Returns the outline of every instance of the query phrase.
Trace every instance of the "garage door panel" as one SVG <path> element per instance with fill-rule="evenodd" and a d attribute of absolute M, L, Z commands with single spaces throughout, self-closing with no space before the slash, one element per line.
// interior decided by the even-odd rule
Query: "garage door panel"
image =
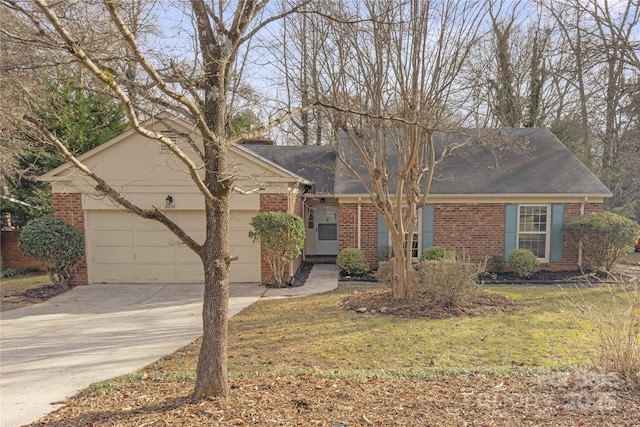
<path fill-rule="evenodd" d="M 93 221 L 94 230 L 129 230 L 131 229 L 134 216 L 128 213 L 119 211 L 92 211 L 91 214 Z"/>
<path fill-rule="evenodd" d="M 158 221 L 146 219 L 136 216 L 134 216 L 134 222 L 133 226 L 134 226 L 136 230 L 160 231 L 168 231 L 166 227 Z"/>
<path fill-rule="evenodd" d="M 195 264 L 178 264 L 178 273 L 179 277 L 183 277 L 188 279 L 192 282 L 202 282 L 204 279 L 204 275 L 203 268 L 201 264 L 193 265 Z"/>
<path fill-rule="evenodd" d="M 103 246 L 130 247 L 133 245 L 133 235 L 130 230 L 102 230 L 98 231 L 95 231 L 95 237 Z"/>
<path fill-rule="evenodd" d="M 112 283 L 123 283 L 132 282 L 135 274 L 133 264 L 95 264 L 94 267 L 95 270 L 94 275 L 99 278 L 99 282 Z"/>
<path fill-rule="evenodd" d="M 92 280 L 96 282 L 135 282 L 140 283 L 199 282 L 203 280 L 203 268 L 199 257 L 163 225 L 154 221 L 146 220 L 121 211 L 88 211 L 92 252 L 91 271 Z M 254 211 L 232 211 L 230 223 L 230 253 L 241 258 L 231 264 L 231 282 L 260 282 L 260 247 L 248 237 L 249 221 L 257 213 Z M 200 211 L 170 211 L 166 214 L 179 225 L 193 238 L 198 242 L 203 242 L 205 235 L 204 213 Z"/>
<path fill-rule="evenodd" d="M 134 252 L 132 247 L 111 247 L 108 246 L 104 247 L 97 247 L 95 257 L 98 263 L 107 265 L 112 264 L 133 264 Z"/>
<path fill-rule="evenodd" d="M 201 264 L 201 260 L 199 256 L 193 251 L 189 248 L 183 245 L 177 249 L 178 260 L 181 263 L 196 264 Z"/>
<path fill-rule="evenodd" d="M 157 263 L 150 264 L 138 263 L 136 266 L 136 279 L 144 280 L 145 282 L 158 283 L 165 283 L 172 282 L 177 280 L 175 264 L 168 265 L 166 264 L 155 264 Z"/>
<path fill-rule="evenodd" d="M 173 247 L 181 245 L 182 243 L 175 235 L 168 231 L 162 232 L 145 230 L 143 231 L 136 231 L 135 236 L 135 242 L 136 246 L 141 246 L 150 247 L 154 246 L 167 247 Z"/>

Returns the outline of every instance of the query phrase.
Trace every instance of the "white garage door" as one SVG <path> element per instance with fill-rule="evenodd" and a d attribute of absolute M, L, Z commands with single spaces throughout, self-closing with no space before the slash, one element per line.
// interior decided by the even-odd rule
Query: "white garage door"
<path fill-rule="evenodd" d="M 89 211 L 87 217 L 89 250 L 90 280 L 95 283 L 182 283 L 201 282 L 203 278 L 203 270 L 200 258 L 162 225 L 155 221 L 146 220 L 131 214 L 119 211 L 96 211 Z M 230 244 L 232 256 L 238 256 L 239 260 L 232 262 L 230 282 L 260 282 L 260 247 L 248 238 L 249 221 L 255 215 L 255 211 L 233 211 L 230 220 Z M 204 241 L 204 213 L 200 211 L 170 211 L 167 215 L 199 242 Z"/>

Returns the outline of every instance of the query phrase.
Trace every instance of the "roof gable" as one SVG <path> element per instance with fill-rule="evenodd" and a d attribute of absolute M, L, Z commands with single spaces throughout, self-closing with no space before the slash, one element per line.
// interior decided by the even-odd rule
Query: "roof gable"
<path fill-rule="evenodd" d="M 152 182 L 169 181 L 174 182 L 191 181 L 185 164 L 156 141 L 145 137 L 131 129 L 80 156 L 79 160 L 108 182 Z M 229 165 L 235 176 L 237 186 L 253 188 L 267 183 L 290 182 L 308 184 L 307 180 L 245 148 L 234 145 L 229 148 L 228 156 Z M 197 152 L 181 134 L 190 135 L 200 148 L 202 140 L 193 126 L 183 120 L 167 115 L 145 122 L 146 127 L 157 131 L 174 133 L 176 143 L 199 168 L 203 169 L 203 162 Z M 70 181 L 83 179 L 81 174 L 68 162 L 40 177 L 44 181 Z"/>

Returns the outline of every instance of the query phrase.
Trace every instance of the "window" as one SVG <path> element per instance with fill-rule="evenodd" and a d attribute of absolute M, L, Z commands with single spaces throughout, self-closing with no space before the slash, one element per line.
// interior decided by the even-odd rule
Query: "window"
<path fill-rule="evenodd" d="M 544 260 L 548 259 L 549 235 L 549 206 L 545 205 L 520 205 L 518 217 L 518 235 L 517 242 L 518 248 L 531 250 L 539 259 Z"/>
<path fill-rule="evenodd" d="M 312 229 L 314 228 L 314 213 L 312 208 L 309 208 L 308 213 L 307 224 L 307 228 Z"/>
<path fill-rule="evenodd" d="M 415 259 L 419 258 L 419 246 L 418 237 L 418 233 L 417 231 L 413 233 L 412 247 L 411 250 L 411 256 L 414 260 Z M 406 250 L 407 245 L 408 241 L 408 234 L 405 234 L 403 245 L 403 248 Z"/>
<path fill-rule="evenodd" d="M 414 226 L 414 228 L 411 251 L 411 259 L 418 259 L 420 255 L 420 243 L 419 239 L 420 235 L 420 229 L 421 223 L 420 219 L 422 218 L 421 210 L 418 210 L 418 214 Z M 408 240 L 408 233 L 405 233 L 403 244 L 403 247 L 406 251 Z M 389 234 L 388 241 L 391 242 L 391 237 Z M 405 210 L 403 207 L 403 214 Z"/>

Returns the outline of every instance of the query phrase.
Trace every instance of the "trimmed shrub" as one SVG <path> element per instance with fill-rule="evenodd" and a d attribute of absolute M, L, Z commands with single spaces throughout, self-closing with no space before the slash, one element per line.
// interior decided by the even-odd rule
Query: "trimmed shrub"
<path fill-rule="evenodd" d="M 0 270 L 0 278 L 7 278 L 19 276 L 24 275 L 33 271 L 29 269 L 25 268 L 9 268 L 3 269 L 5 268 L 1 269 Z"/>
<path fill-rule="evenodd" d="M 357 276 L 366 274 L 369 270 L 369 267 L 366 261 L 364 253 L 361 249 L 353 248 L 346 248 L 341 250 L 336 259 L 337 264 L 346 275 L 353 275 Z"/>
<path fill-rule="evenodd" d="M 588 262 L 590 267 L 601 272 L 612 272 L 615 265 L 621 261 L 632 248 L 640 234 L 640 226 L 631 220 L 610 212 L 593 213 L 569 219 L 564 224 L 564 229 L 577 246 L 581 241 L 583 250 L 583 258 Z"/>
<path fill-rule="evenodd" d="M 501 274 L 502 273 L 504 269 L 502 256 L 496 255 L 495 254 L 492 258 L 492 271 L 495 273 Z"/>
<path fill-rule="evenodd" d="M 429 260 L 420 262 L 417 267 L 418 283 L 418 292 L 424 295 L 437 304 L 446 307 L 452 307 L 463 306 L 473 299 L 479 288 L 476 280 L 478 275 L 478 267 L 472 263 L 447 259 L 442 259 L 438 260 Z"/>
<path fill-rule="evenodd" d="M 267 262 L 272 272 L 276 287 L 282 287 L 287 283 L 286 273 L 289 262 L 301 254 L 304 245 L 305 233 L 305 226 L 302 218 L 296 215 L 283 212 L 265 212 L 257 215 L 252 218 L 250 224 L 253 229 L 247 235 L 255 241 L 259 240 L 261 246 L 264 251 Z"/>
<path fill-rule="evenodd" d="M 84 254 L 84 245 L 81 233 L 75 228 L 61 219 L 50 217 L 41 217 L 31 221 L 22 229 L 19 240 L 19 248 L 26 256 L 42 262 L 45 266 L 53 284 L 66 287 L 75 265 L 80 262 Z"/>
<path fill-rule="evenodd" d="M 529 278 L 533 273 L 535 268 L 539 263 L 535 255 L 532 251 L 525 249 L 513 249 L 508 256 L 508 264 L 516 273 L 521 278 Z"/>
<path fill-rule="evenodd" d="M 444 248 L 436 246 L 432 247 L 424 250 L 423 251 L 419 259 L 420 262 L 424 261 L 433 260 L 439 260 L 444 259 L 455 260 L 455 251 L 449 251 Z"/>

